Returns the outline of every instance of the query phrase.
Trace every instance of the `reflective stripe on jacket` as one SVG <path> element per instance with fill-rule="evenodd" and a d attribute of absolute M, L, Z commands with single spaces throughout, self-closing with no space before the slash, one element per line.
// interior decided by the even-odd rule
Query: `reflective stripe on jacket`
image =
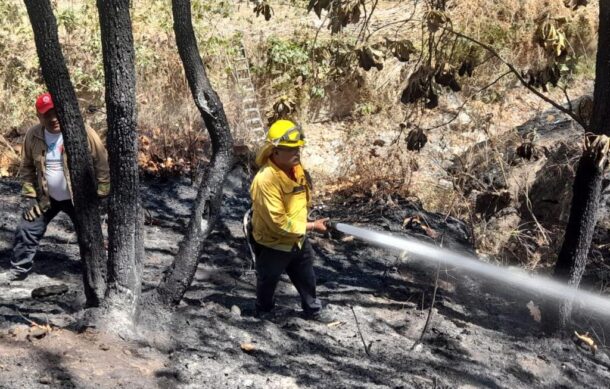
<path fill-rule="evenodd" d="M 20 174 L 22 181 L 22 195 L 28 197 L 37 198 L 41 208 L 46 209 L 50 203 L 45 173 L 46 155 L 47 147 L 44 136 L 44 129 L 42 125 L 38 124 L 28 130 L 26 134 L 22 149 L 22 158 L 20 170 Z M 110 189 L 110 182 L 108 160 L 106 150 L 100 138 L 94 130 L 87 128 L 87 133 L 88 147 L 93 160 L 93 165 L 97 181 L 97 192 L 99 196 L 108 196 Z M 70 192 L 72 193 L 67 162 L 67 157 L 64 152 L 63 159 L 64 171 Z"/>
<path fill-rule="evenodd" d="M 260 245 L 283 251 L 290 251 L 296 245 L 300 248 L 305 238 L 308 210 L 310 203 L 310 187 L 307 181 L 305 173 L 301 165 L 297 165 L 294 169 L 294 174 L 296 181 L 290 178 L 269 159 L 255 177 L 250 189 L 253 213 L 252 217 L 253 237 Z"/>

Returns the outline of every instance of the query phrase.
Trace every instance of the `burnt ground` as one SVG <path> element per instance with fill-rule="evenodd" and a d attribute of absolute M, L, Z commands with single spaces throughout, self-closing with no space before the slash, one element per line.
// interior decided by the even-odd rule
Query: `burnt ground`
<path fill-rule="evenodd" d="M 253 316 L 255 274 L 251 269 L 241 228 L 241 218 L 249 203 L 243 174 L 236 170 L 227 183 L 223 219 L 211 236 L 192 285 L 181 304 L 166 321 L 144 323 L 141 341 L 119 341 L 90 329 L 79 333 L 75 326 L 84 303 L 76 238 L 66 217 L 61 217 L 52 223 L 36 257 L 34 272 L 26 281 L 0 286 L 0 387 L 16 388 L 59 387 L 225 387 L 230 388 L 363 387 L 420 388 L 447 387 L 527 388 L 534 387 L 608 387 L 610 383 L 610 361 L 602 345 L 595 355 L 569 338 L 546 338 L 525 304 L 538 298 L 442 267 L 431 321 L 420 345 L 412 348 L 424 328 L 435 283 L 435 268 L 337 234 L 312 238 L 317 255 L 318 292 L 337 320 L 329 326 L 300 318 L 298 296 L 286 277 L 280 284 L 277 293 L 279 312 L 274 320 L 262 320 Z M 346 196 L 323 209 L 323 213 L 340 220 L 429 239 L 442 237 L 445 247 L 470 252 L 468 229 L 459 221 L 424 212 L 407 200 L 380 196 L 374 201 L 365 197 Z M 146 227 L 145 291 L 154 287 L 176 250 L 194 193 L 185 180 L 148 181 L 142 192 L 150 223 Z M 13 231 L 19 215 L 18 183 L 5 179 L 0 182 L 0 271 L 7 270 Z M 61 284 L 68 287 L 65 293 L 39 298 L 31 298 L 33 288 Z M 420 218 L 407 224 L 408 231 L 403 228 L 404 219 L 416 215 Z M 592 322 L 583 322 L 573 328 L 584 332 Z M 239 346 L 248 342 L 255 350 L 246 353 Z M 598 326 L 595 337 L 604 338 Z M 31 326 L 30 320 L 44 327 Z"/>

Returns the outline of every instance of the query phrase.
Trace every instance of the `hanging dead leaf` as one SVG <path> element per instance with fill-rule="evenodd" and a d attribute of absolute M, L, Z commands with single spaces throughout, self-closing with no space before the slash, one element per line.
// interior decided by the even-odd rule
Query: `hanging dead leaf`
<path fill-rule="evenodd" d="M 427 12 L 425 16 L 426 24 L 428 28 L 431 32 L 435 32 L 439 30 L 442 26 L 449 22 L 449 19 L 445 13 L 438 9 L 434 9 Z"/>
<path fill-rule="evenodd" d="M 411 151 L 419 151 L 424 147 L 427 142 L 427 137 L 425 133 L 424 133 L 422 129 L 412 129 L 408 134 L 405 140 L 407 144 L 407 149 Z"/>
<path fill-rule="evenodd" d="M 468 58 L 462 62 L 458 71 L 459 76 L 462 76 L 467 75 L 468 77 L 472 77 L 473 72 L 474 68 L 474 64 L 472 60 Z"/>
<path fill-rule="evenodd" d="M 386 45 L 389 50 L 395 58 L 402 62 L 406 62 L 410 59 L 410 55 L 416 52 L 415 48 L 411 41 L 405 39 L 403 40 L 396 40 L 386 39 Z"/>
<path fill-rule="evenodd" d="M 329 27 L 333 34 L 340 32 L 345 27 L 349 24 L 354 24 L 359 22 L 361 14 L 360 8 L 362 4 L 362 0 L 345 0 L 343 1 L 332 1 L 330 11 L 331 17 Z"/>
<path fill-rule="evenodd" d="M 311 12 L 312 9 L 320 19 L 322 10 L 328 10 L 330 6 L 331 2 L 331 0 L 310 0 L 309 5 L 308 3 L 307 12 Z"/>
<path fill-rule="evenodd" d="M 547 14 L 545 17 L 541 18 L 534 36 L 534 41 L 543 48 L 552 56 L 557 57 L 561 57 L 567 53 L 567 48 L 569 43 L 562 28 L 566 21 L 564 18 L 552 18 Z"/>
<path fill-rule="evenodd" d="M 432 69 L 426 66 L 421 66 L 409 77 L 406 88 L 403 90 L 400 100 L 404 105 L 414 103 L 426 96 L 427 92 L 429 88 L 433 71 Z"/>
<path fill-rule="evenodd" d="M 253 11 L 256 15 L 257 17 L 261 15 L 263 15 L 266 21 L 269 21 L 274 13 L 273 9 L 272 8 L 268 3 L 266 0 L 262 0 L 257 3 Z"/>
<path fill-rule="evenodd" d="M 569 8 L 571 8 L 574 10 L 582 6 L 587 6 L 589 2 L 588 0 L 564 0 L 564 5 Z"/>
<path fill-rule="evenodd" d="M 530 69 L 521 76 L 526 80 L 528 85 L 538 88 L 541 88 L 544 92 L 548 92 L 547 84 L 551 83 L 550 84 L 557 87 L 559 81 L 561 77 L 561 69 L 557 63 L 552 63 L 542 68 L 534 69 Z"/>
<path fill-rule="evenodd" d="M 266 114 L 269 124 L 270 124 L 280 119 L 289 119 L 289 115 L 295 112 L 296 108 L 296 103 L 294 99 L 285 95 L 284 95 L 277 99 L 274 103 L 270 112 Z"/>
<path fill-rule="evenodd" d="M 448 64 L 444 63 L 438 67 L 438 69 L 435 74 L 435 81 L 440 85 L 448 87 L 454 92 L 461 91 L 461 87 L 456 79 L 456 73 L 454 68 Z"/>
<path fill-rule="evenodd" d="M 380 50 L 377 49 L 370 46 L 364 46 L 356 50 L 359 60 L 359 66 L 368 71 L 373 67 L 377 67 L 377 70 L 382 70 L 383 68 L 384 53 Z"/>

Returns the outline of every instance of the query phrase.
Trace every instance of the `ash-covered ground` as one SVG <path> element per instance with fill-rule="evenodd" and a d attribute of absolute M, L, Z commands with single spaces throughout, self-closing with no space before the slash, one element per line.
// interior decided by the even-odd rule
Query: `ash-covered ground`
<path fill-rule="evenodd" d="M 190 289 L 167 323 L 147 325 L 141 341 L 121 341 L 90 329 L 80 333 L 74 328 L 84 303 L 76 237 L 66 216 L 59 217 L 50 226 L 37 255 L 33 274 L 27 280 L 0 286 L 0 387 L 15 388 L 61 387 L 115 387 L 338 388 L 378 388 L 486 387 L 490 388 L 575 387 L 605 388 L 610 385 L 610 361 L 602 344 L 596 354 L 568 338 L 548 338 L 526 306 L 530 300 L 538 303 L 540 298 L 441 266 L 430 324 L 420 344 L 413 347 L 422 334 L 432 300 L 437 266 L 428 266 L 399 253 L 390 252 L 335 233 L 311 238 L 317 254 L 318 293 L 337 320 L 329 325 L 302 320 L 296 291 L 286 276 L 277 288 L 278 316 L 272 320 L 261 320 L 253 315 L 255 280 L 242 231 L 241 219 L 248 206 L 247 177 L 237 168 L 227 181 L 222 221 L 211 235 Z M 472 254 L 469 232 L 462 222 L 424 211 L 408 200 L 381 196 L 377 198 L 349 197 L 325 204 L 320 213 L 341 221 L 437 241 L 442 237 L 444 247 Z M 171 262 L 188 217 L 194 191 L 187 180 L 146 181 L 142 193 L 148 214 L 144 291 L 155 287 L 165 267 Z M 13 180 L 0 181 L 0 271 L 8 270 L 13 231 L 20 216 L 19 185 Z M 35 298 L 30 293 L 37 287 L 65 284 L 64 293 Z M 252 351 L 241 350 L 246 343 Z"/>

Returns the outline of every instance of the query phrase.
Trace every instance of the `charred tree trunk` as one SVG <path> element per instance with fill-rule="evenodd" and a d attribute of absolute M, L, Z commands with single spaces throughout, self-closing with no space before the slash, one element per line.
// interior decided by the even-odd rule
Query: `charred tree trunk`
<path fill-rule="evenodd" d="M 178 304 L 191 283 L 197 268 L 199 257 L 206 239 L 219 217 L 221 205 L 223 185 L 233 162 L 233 143 L 228 122 L 221 101 L 209 82 L 203 63 L 200 57 L 191 19 L 191 5 L 189 0 L 172 0 L 172 6 L 176 39 L 179 52 L 193 97 L 210 135 L 213 155 L 209 166 L 199 187 L 192 214 L 185 237 L 180 244 L 179 251 L 152 298 L 166 305 Z"/>
<path fill-rule="evenodd" d="M 601 193 L 603 176 L 608 164 L 608 153 L 610 130 L 610 1 L 600 1 L 600 20 L 598 36 L 598 50 L 596 64 L 596 75 L 594 91 L 594 106 L 590 126 L 592 133 L 588 134 L 583 155 L 580 160 L 573 186 L 573 196 L 570 214 L 564 240 L 554 272 L 555 277 L 574 287 L 578 287 L 587 263 L 588 254 L 597 220 L 598 209 Z M 556 305 L 551 307 L 545 315 L 546 329 L 553 331 L 564 327 L 568 324 L 572 308 L 572 301 L 563 301 Z"/>
<path fill-rule="evenodd" d="M 97 5 L 100 21 L 102 47 L 105 78 L 105 97 L 107 113 L 108 134 L 107 139 L 112 190 L 109 203 L 109 262 L 109 274 L 106 304 L 117 313 L 121 313 L 128 321 L 133 321 L 136 316 L 141 290 L 143 243 L 141 228 L 138 167 L 137 162 L 138 144 L 136 126 L 136 97 L 135 56 L 129 6 L 131 0 L 98 0 Z M 110 315 L 111 320 L 116 320 L 115 315 Z"/>
<path fill-rule="evenodd" d="M 106 254 L 104 248 L 96 187 L 97 185 L 92 160 L 88 147 L 87 137 L 83 120 L 78 105 L 77 99 L 61 49 L 58 37 L 56 21 L 49 0 L 24 0 L 34 34 L 37 51 L 45 82 L 53 98 L 64 138 L 64 143 L 67 153 L 71 184 L 73 192 L 73 201 L 76 211 L 75 221 L 80 253 L 83 263 L 84 288 L 88 306 L 98 306 L 103 298 L 106 290 Z"/>

